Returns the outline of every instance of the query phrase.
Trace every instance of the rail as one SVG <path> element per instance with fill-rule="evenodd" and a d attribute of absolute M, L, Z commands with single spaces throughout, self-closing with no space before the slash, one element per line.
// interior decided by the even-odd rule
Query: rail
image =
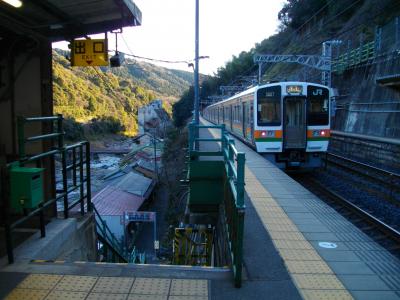
<path fill-rule="evenodd" d="M 391 203 L 400 208 L 400 203 L 397 199 L 400 191 L 400 188 L 398 184 L 400 181 L 400 174 L 393 172 L 380 168 L 352 159 L 335 154 L 329 152 L 326 157 L 326 167 L 329 163 L 337 166 L 348 171 L 353 172 L 367 179 L 372 180 L 371 184 L 372 183 L 377 182 L 381 186 L 386 188 L 388 192 L 388 196 L 385 200 Z"/>
<path fill-rule="evenodd" d="M 232 196 L 224 195 L 224 200 L 223 204 L 225 215 L 225 224 L 228 237 L 228 241 L 231 258 L 234 281 L 236 287 L 240 287 L 242 278 L 243 250 L 243 242 L 244 220 L 245 211 L 244 198 L 244 176 L 245 154 L 237 151 L 234 144 L 234 140 L 230 138 L 225 129 L 225 124 L 208 126 L 204 125 L 198 125 L 191 123 L 189 126 L 189 156 L 191 160 L 195 160 L 201 157 L 218 157 L 223 158 L 224 162 L 226 178 Z M 220 131 L 220 138 L 199 138 L 199 129 L 215 129 Z M 220 151 L 201 151 L 200 146 L 200 142 L 216 142 L 220 143 Z"/>
<path fill-rule="evenodd" d="M 61 115 L 47 117 L 36 117 L 30 118 L 18 117 L 17 122 L 18 128 L 19 160 L 8 164 L 5 168 L 1 168 L 1 191 L 4 202 L 5 237 L 8 260 L 10 264 L 14 262 L 13 243 L 12 234 L 16 227 L 27 221 L 37 215 L 39 215 L 40 232 L 42 238 L 46 236 L 45 219 L 44 211 L 52 205 L 55 210 L 55 214 L 57 214 L 56 205 L 57 201 L 63 200 L 64 219 L 69 217 L 69 211 L 80 203 L 80 212 L 84 216 L 85 200 L 87 204 L 87 211 L 91 213 L 92 207 L 91 202 L 90 157 L 90 144 L 86 141 L 80 142 L 73 145 L 64 145 L 63 116 Z M 44 199 L 39 203 L 37 208 L 29 209 L 23 208 L 25 215 L 12 222 L 10 191 L 10 172 L 12 168 L 33 164 L 40 168 L 45 163 L 44 159 L 50 159 L 50 165 L 55 166 L 55 155 L 60 155 L 62 164 L 62 189 L 57 189 L 53 186 L 54 198 L 50 199 Z M 51 124 L 51 128 L 56 128 L 55 132 L 29 137 L 25 137 L 25 126 L 33 122 L 48 122 L 57 124 Z M 26 144 L 31 142 L 44 141 L 44 140 L 57 141 L 57 146 L 45 152 L 29 156 L 26 153 Z M 69 194 L 79 188 L 79 198 L 70 203 L 69 198 Z M 68 182 L 68 171 L 72 172 L 72 184 Z"/>

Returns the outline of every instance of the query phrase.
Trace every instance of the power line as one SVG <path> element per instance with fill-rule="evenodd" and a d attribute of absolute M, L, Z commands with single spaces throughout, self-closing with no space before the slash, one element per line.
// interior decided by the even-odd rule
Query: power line
<path fill-rule="evenodd" d="M 121 37 L 129 52 L 130 53 L 126 53 L 119 51 L 118 52 L 122 53 L 127 56 L 139 59 L 141 59 L 155 62 L 166 63 L 177 64 L 182 63 L 189 64 L 195 61 L 195 59 L 187 60 L 165 60 L 161 59 L 153 58 L 146 57 L 133 54 L 133 52 L 130 48 L 128 44 L 122 34 L 121 33 Z M 198 58 L 210 58 L 207 56 L 201 56 Z"/>
<path fill-rule="evenodd" d="M 359 27 L 365 24 L 365 20 L 363 20 L 343 30 L 336 34 L 332 34 L 327 38 L 329 39 L 338 39 L 346 33 Z M 397 9 L 400 5 L 400 3 L 394 4 L 390 2 L 382 8 L 376 13 L 372 16 L 368 18 L 370 19 L 374 19 L 379 16 L 383 14 L 386 10 L 390 8 L 393 9 Z M 348 7 L 334 15 L 325 22 L 324 25 L 327 25 L 336 20 L 336 18 L 344 13 L 349 9 L 362 0 L 357 0 L 357 1 L 353 3 L 350 7 Z M 316 48 L 321 46 L 321 44 L 326 38 L 320 38 L 319 41 L 311 44 L 306 48 L 301 50 L 305 53 L 307 53 Z M 305 36 L 302 38 L 306 38 L 318 30 L 316 28 L 311 32 L 309 33 Z"/>

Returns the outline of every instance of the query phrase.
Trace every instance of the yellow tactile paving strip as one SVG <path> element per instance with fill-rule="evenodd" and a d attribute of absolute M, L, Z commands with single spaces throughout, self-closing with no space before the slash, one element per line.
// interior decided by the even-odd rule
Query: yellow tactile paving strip
<path fill-rule="evenodd" d="M 260 184 L 259 180 L 246 163 L 245 170 L 245 188 L 248 195 L 264 226 L 270 235 L 274 244 L 284 261 L 287 268 L 304 299 L 311 300 L 330 300 L 341 299 L 345 300 L 353 298 L 330 268 L 315 250 L 311 244 L 305 239 L 303 235 L 268 191 Z M 248 153 L 245 161 L 257 164 L 257 160 L 264 163 L 263 159 L 252 153 Z M 268 181 L 273 179 L 273 174 L 262 174 L 262 180 Z M 256 173 L 261 167 L 254 168 Z M 210 133 L 215 136 L 215 133 L 210 130 Z M 271 173 L 275 170 L 271 168 Z"/>
<path fill-rule="evenodd" d="M 209 300 L 208 283 L 206 280 L 151 278 L 117 277 L 105 277 L 83 276 L 43 274 L 30 274 L 13 290 L 9 293 L 5 299 L 10 300 L 64 300 L 128 300 L 191 300 Z"/>
<path fill-rule="evenodd" d="M 336 277 L 331 269 L 314 249 L 312 245 L 307 241 L 294 223 L 290 219 L 284 211 L 265 188 L 261 185 L 256 177 L 246 165 L 245 173 L 246 187 L 246 191 L 265 228 L 268 231 L 275 246 L 284 260 L 285 264 L 295 283 L 299 289 L 304 299 L 314 300 L 333 299 L 353 299 L 350 294 Z"/>

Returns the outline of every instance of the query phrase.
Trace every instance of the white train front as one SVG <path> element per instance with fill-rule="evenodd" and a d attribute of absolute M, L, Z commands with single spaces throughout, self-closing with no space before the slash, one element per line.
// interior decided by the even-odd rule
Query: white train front
<path fill-rule="evenodd" d="M 225 124 L 226 129 L 246 143 L 252 146 L 260 153 L 279 167 L 288 169 L 295 168 L 316 168 L 322 165 L 322 157 L 327 152 L 330 134 L 330 105 L 331 89 L 322 85 L 304 82 L 277 82 L 253 87 L 218 103 L 206 107 L 203 112 L 203 116 L 208 120 L 216 124 Z"/>

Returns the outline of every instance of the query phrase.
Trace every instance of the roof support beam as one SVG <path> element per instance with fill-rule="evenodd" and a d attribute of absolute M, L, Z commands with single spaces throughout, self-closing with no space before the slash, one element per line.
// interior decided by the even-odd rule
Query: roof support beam
<path fill-rule="evenodd" d="M 67 14 L 52 4 L 45 0 L 31 0 L 31 3 L 40 8 L 47 13 L 49 13 L 61 21 L 66 22 L 71 21 L 71 17 Z"/>

